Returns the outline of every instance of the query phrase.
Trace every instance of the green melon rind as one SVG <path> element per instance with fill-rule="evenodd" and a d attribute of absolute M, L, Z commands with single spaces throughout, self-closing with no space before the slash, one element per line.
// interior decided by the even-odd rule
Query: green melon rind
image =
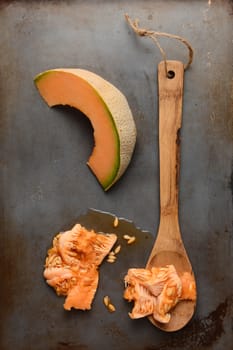
<path fill-rule="evenodd" d="M 34 79 L 36 85 L 41 79 L 47 75 L 57 71 L 61 71 L 76 75 L 90 85 L 98 96 L 105 108 L 113 125 L 113 127 L 117 149 L 116 158 L 112 171 L 106 180 L 100 182 L 106 192 L 124 173 L 131 159 L 134 149 L 136 141 L 136 128 L 132 114 L 125 96 L 113 85 L 96 74 L 86 70 L 80 69 L 60 68 L 56 69 L 48 70 L 37 75 Z"/>

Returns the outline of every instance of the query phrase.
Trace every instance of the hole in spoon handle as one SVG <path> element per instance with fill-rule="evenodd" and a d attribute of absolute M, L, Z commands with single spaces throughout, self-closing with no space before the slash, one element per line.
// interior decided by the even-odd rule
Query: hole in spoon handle
<path fill-rule="evenodd" d="M 182 62 L 176 61 L 167 61 L 167 70 L 174 73 L 172 77 L 166 76 L 164 68 L 164 60 L 158 64 L 158 84 L 159 106 L 159 147 L 160 169 L 160 214 L 161 218 L 171 216 L 178 218 L 178 204 L 179 172 L 179 153 L 179 134 L 181 126 L 182 118 L 183 81 L 184 77 L 184 66 Z"/>

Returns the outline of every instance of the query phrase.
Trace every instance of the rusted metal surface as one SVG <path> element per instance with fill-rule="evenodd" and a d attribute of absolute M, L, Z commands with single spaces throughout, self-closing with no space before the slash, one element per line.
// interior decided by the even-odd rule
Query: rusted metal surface
<path fill-rule="evenodd" d="M 232 59 L 233 55 L 232 20 L 233 10 L 232 1 L 11 1 L 0 1 L 0 113 L 1 173 L 0 177 L 1 205 L 1 233 L 0 350 L 26 349 L 41 350 L 69 349 L 76 350 L 103 348 L 161 350 L 176 349 L 230 349 L 232 345 L 232 275 L 232 133 Z M 132 321 L 127 314 L 131 307 L 122 298 L 124 273 L 131 263 L 140 266 L 146 263 L 158 227 L 159 211 L 157 80 L 156 75 L 157 65 L 161 59 L 158 51 L 148 39 L 136 37 L 124 21 L 124 12 L 140 19 L 141 26 L 185 36 L 193 45 L 195 54 L 192 66 L 185 74 L 185 88 L 181 136 L 180 220 L 183 239 L 195 272 L 198 288 L 198 306 L 194 317 L 184 330 L 169 335 L 156 329 L 145 319 Z M 38 72 L 55 67 L 81 67 L 95 72 L 113 83 L 126 95 L 134 115 L 138 131 L 137 145 L 132 162 L 123 178 L 108 192 L 104 193 L 85 164 L 93 145 L 92 130 L 88 120 L 77 111 L 66 108 L 49 109 L 41 99 L 33 83 L 33 78 Z M 90 207 L 132 220 L 135 225 L 151 233 L 139 233 L 132 224 L 122 221 L 115 230 L 136 231 L 140 238 L 128 253 L 124 248 L 115 266 L 105 263 L 100 270 L 100 285 L 91 312 L 65 311 L 61 308 L 63 302 L 45 283 L 42 276 L 44 260 L 54 234 L 70 227 L 78 220 L 104 231 L 111 229 L 112 216 L 89 211 L 89 219 L 84 215 Z M 186 60 L 186 49 L 170 40 L 163 40 L 163 45 L 169 59 Z M 116 304 L 116 313 L 108 314 L 101 299 L 106 290 Z"/>

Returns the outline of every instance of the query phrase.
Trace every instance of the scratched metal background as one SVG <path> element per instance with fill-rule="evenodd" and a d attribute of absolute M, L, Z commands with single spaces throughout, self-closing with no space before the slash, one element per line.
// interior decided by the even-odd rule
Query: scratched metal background
<path fill-rule="evenodd" d="M 0 265 L 1 280 L 0 295 L 0 350 L 45 350 L 134 349 L 160 350 L 181 349 L 232 349 L 233 331 L 232 289 L 233 285 L 232 236 L 232 149 L 233 47 L 233 1 L 128 1 L 39 1 L 0 1 L 0 150 L 1 154 L 0 193 L 0 230 L 1 234 Z M 102 282 L 91 312 L 64 312 L 62 302 L 45 283 L 42 276 L 44 258 L 54 233 L 69 227 L 82 215 L 90 208 L 107 211 L 128 219 L 155 236 L 158 227 L 159 211 L 158 125 L 156 68 L 161 58 L 159 52 L 148 39 L 136 37 L 124 22 L 124 12 L 140 19 L 142 26 L 160 31 L 165 31 L 185 36 L 195 48 L 194 65 L 185 73 L 185 88 L 181 137 L 180 218 L 183 238 L 197 277 L 198 289 L 198 304 L 194 319 L 182 330 L 173 334 L 166 334 L 155 328 L 146 320 L 131 321 L 127 315 L 129 308 L 121 299 L 123 273 L 131 263 L 140 265 L 146 261 L 153 239 L 138 245 L 129 255 L 124 251 L 116 267 L 103 266 Z M 49 109 L 40 98 L 33 84 L 33 78 L 38 72 L 55 67 L 80 67 L 94 71 L 113 83 L 126 95 L 134 115 L 138 131 L 137 145 L 132 162 L 125 175 L 108 193 L 104 193 L 85 164 L 93 146 L 92 131 L 89 123 L 79 112 L 65 108 Z M 170 59 L 186 60 L 187 54 L 185 47 L 170 40 L 163 40 L 162 44 Z M 109 293 L 117 305 L 117 311 L 109 316 L 102 305 L 103 288 L 110 288 Z M 107 220 L 93 220 L 93 225 L 111 227 Z"/>

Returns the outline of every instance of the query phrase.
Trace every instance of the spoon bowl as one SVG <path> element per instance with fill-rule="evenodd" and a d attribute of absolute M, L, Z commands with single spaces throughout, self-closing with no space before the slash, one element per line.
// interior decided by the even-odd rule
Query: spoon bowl
<path fill-rule="evenodd" d="M 171 74 L 166 74 L 164 62 L 160 62 L 158 67 L 159 105 L 159 146 L 160 168 L 160 222 L 157 237 L 147 263 L 146 268 L 150 269 L 153 267 L 162 267 L 168 265 L 173 265 L 180 276 L 185 272 L 189 273 L 193 276 L 192 267 L 184 246 L 182 239 L 179 222 L 178 207 L 178 191 L 180 160 L 180 132 L 182 116 L 183 83 L 184 73 L 184 66 L 182 62 L 176 61 L 167 61 L 167 71 Z M 176 331 L 184 327 L 190 321 L 195 311 L 196 301 L 186 300 L 181 300 L 171 311 L 171 318 L 169 322 L 165 324 L 155 321 L 153 317 L 149 315 L 149 320 L 157 327 L 168 332 Z"/>
<path fill-rule="evenodd" d="M 157 321 L 152 317 L 149 317 L 149 320 L 157 327 L 164 331 L 171 332 L 179 330 L 185 326 L 191 319 L 193 315 L 195 310 L 196 302 L 189 300 L 183 300 L 178 303 L 171 311 L 171 318 L 169 323 L 161 323 Z M 147 268 L 164 266 L 172 264 L 174 265 L 178 274 L 181 275 L 185 272 L 189 272 L 192 273 L 192 269 L 189 260 L 186 255 L 179 252 L 173 251 L 168 251 L 164 250 L 152 255 L 147 264 Z"/>

